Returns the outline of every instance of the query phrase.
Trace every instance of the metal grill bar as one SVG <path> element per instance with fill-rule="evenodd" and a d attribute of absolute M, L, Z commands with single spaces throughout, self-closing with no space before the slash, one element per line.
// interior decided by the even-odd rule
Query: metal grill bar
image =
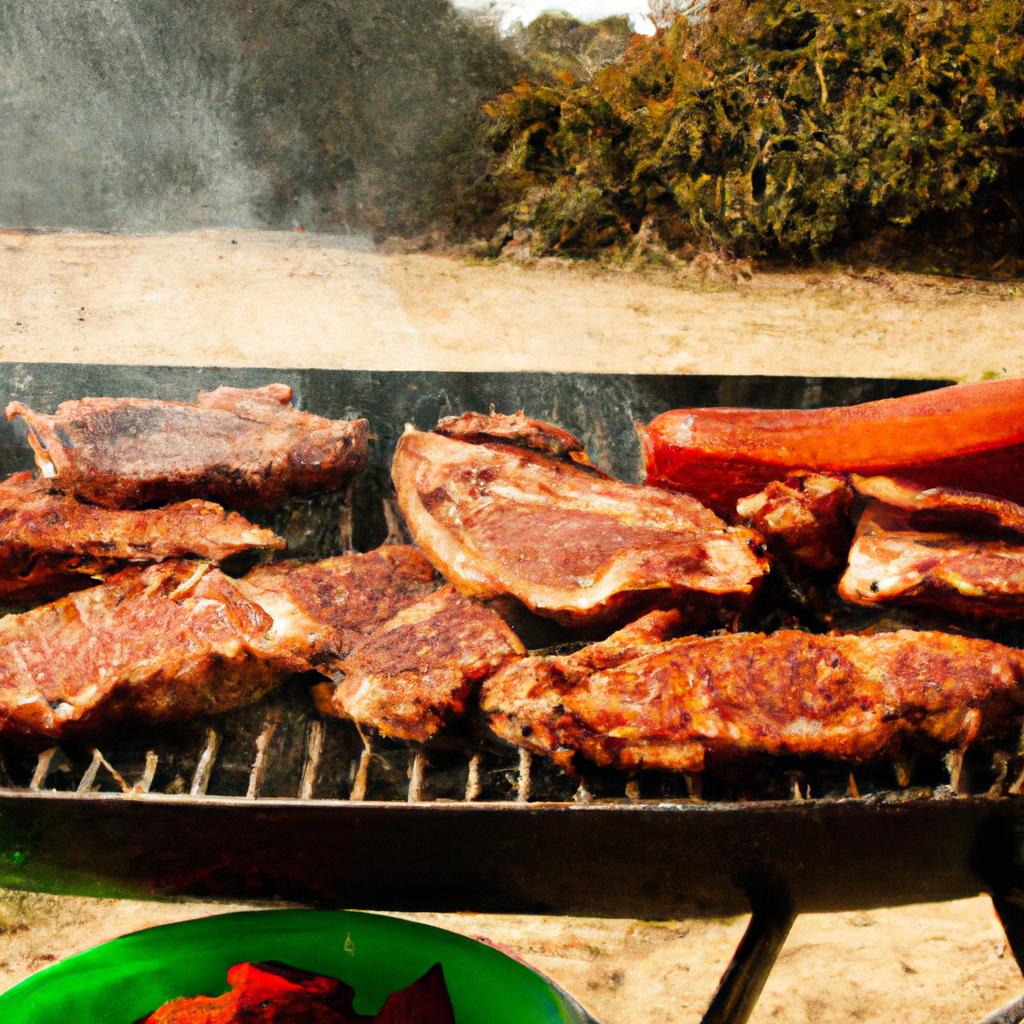
<path fill-rule="evenodd" d="M 200 797 L 206 794 L 215 761 L 220 747 L 221 737 L 218 731 L 212 728 L 207 728 L 205 743 L 196 766 L 189 792 L 190 797 Z"/>

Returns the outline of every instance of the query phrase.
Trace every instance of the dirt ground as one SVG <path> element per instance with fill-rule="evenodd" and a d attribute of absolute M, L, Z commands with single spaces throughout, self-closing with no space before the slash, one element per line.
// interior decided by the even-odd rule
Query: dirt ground
<path fill-rule="evenodd" d="M 0 232 L 0 360 L 428 369 L 554 370 L 923 376 L 969 379 L 1024 374 L 1024 286 L 847 270 L 765 274 L 711 262 L 677 273 L 643 274 L 603 271 L 558 264 L 476 264 L 435 255 L 381 255 L 357 240 L 269 232 L 209 232 L 139 237 Z M 755 1024 L 846 1024 L 851 1021 L 968 1024 L 1022 993 L 1024 985 L 986 897 L 956 903 L 799 918 L 753 1017 Z M 743 920 L 652 922 L 418 914 L 421 919 L 509 946 L 576 995 L 604 1024 L 649 1020 L 673 1024 L 697 1021 L 743 928 Z M 194 903 L 160 905 L 0 892 L 0 990 L 59 958 L 137 928 L 234 908 Z"/>
<path fill-rule="evenodd" d="M 927 376 L 976 380 L 988 375 L 1024 375 L 1024 283 L 981 282 L 837 269 L 785 274 L 750 274 L 746 268 L 706 261 L 683 274 L 613 272 L 555 262 L 480 264 L 432 255 L 378 255 L 358 240 L 290 233 L 209 231 L 144 237 L 0 232 L 0 358 L 7 360 L 75 360 L 181 364 L 202 357 L 219 365 L 249 365 L 411 369 L 578 370 L 621 372 Z"/>

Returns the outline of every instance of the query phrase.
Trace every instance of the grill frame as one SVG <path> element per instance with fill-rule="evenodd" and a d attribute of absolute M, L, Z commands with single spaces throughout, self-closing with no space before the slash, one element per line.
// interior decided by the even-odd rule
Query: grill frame
<path fill-rule="evenodd" d="M 280 899 L 378 909 L 546 912 L 650 918 L 741 913 L 768 891 L 797 910 L 834 910 L 956 898 L 986 890 L 1004 892 L 1017 884 L 1021 802 L 1013 795 L 957 795 L 960 768 L 953 766 L 950 785 L 919 796 L 893 789 L 862 799 L 805 799 L 797 779 L 790 800 L 701 802 L 675 794 L 663 799 L 643 799 L 629 786 L 613 800 L 593 798 L 585 787 L 561 802 L 531 801 L 528 756 L 506 800 L 418 801 L 423 763 L 410 753 L 411 785 L 391 800 L 315 798 L 315 773 L 308 775 L 312 725 L 293 797 L 260 795 L 277 721 L 257 728 L 245 794 L 232 797 L 206 793 L 219 751 L 208 746 L 205 762 L 198 748 L 187 791 L 177 795 L 148 792 L 159 766 L 155 753 L 139 777 L 120 777 L 117 758 L 96 752 L 72 792 L 46 790 L 51 764 L 45 752 L 27 784 L 0 786 L 0 885 L 107 895 Z M 48 411 L 64 400 L 94 393 L 184 399 L 216 385 L 255 386 L 279 379 L 294 387 L 297 404 L 327 416 L 367 415 L 377 436 L 367 470 L 351 494 L 352 515 L 327 542 L 366 549 L 395 535 L 396 523 L 387 495 L 387 459 L 406 419 L 428 428 L 441 416 L 493 404 L 557 422 L 580 435 L 599 464 L 626 480 L 640 473 L 639 450 L 629 424 L 678 405 L 816 406 L 889 397 L 947 383 L 871 379 L 381 372 L 27 364 L 9 364 L 0 394 Z M 326 535 L 293 507 L 283 527 L 317 555 Z M 0 446 L 0 473 L 28 467 L 31 456 L 10 432 Z M 543 623 L 527 622 L 528 645 L 550 640 Z M 98 780 L 115 781 L 126 793 L 91 792 Z"/>

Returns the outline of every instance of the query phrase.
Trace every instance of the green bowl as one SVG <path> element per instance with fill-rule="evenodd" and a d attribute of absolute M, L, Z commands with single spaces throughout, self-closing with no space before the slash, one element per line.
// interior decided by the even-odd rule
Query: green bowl
<path fill-rule="evenodd" d="M 300 910 L 248 912 L 214 916 L 133 933 L 70 958 L 40 972 L 0 996 L 0 1020 L 5 1024 L 131 1024 L 171 999 L 201 994 L 218 995 L 227 989 L 226 970 L 241 961 L 277 960 L 303 969 L 339 977 L 356 990 L 356 1010 L 367 1014 L 376 1012 L 390 992 L 408 985 L 438 961 L 443 965 L 458 1024 L 594 1024 L 593 1020 L 567 995 L 531 969 L 491 947 L 447 931 L 391 917 L 353 912 Z"/>

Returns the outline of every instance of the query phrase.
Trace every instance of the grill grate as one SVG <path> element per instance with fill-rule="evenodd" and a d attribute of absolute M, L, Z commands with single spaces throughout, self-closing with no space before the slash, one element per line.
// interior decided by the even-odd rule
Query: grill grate
<path fill-rule="evenodd" d="M 362 733 L 350 722 L 316 717 L 301 684 L 296 683 L 257 706 L 216 719 L 179 726 L 94 747 L 55 746 L 33 753 L 7 746 L 0 753 L 0 791 L 59 792 L 71 797 L 97 793 L 121 794 L 134 799 L 175 797 L 195 801 L 218 797 L 359 802 L 448 802 L 541 804 L 787 802 L 829 799 L 881 800 L 940 799 L 970 795 L 996 797 L 1024 793 L 1024 758 L 1014 750 L 986 743 L 966 751 L 851 767 L 833 763 L 756 760 L 699 775 L 651 772 L 632 775 L 580 766 L 580 777 L 570 776 L 546 759 L 491 744 L 482 736 L 444 737 L 422 748 Z"/>

